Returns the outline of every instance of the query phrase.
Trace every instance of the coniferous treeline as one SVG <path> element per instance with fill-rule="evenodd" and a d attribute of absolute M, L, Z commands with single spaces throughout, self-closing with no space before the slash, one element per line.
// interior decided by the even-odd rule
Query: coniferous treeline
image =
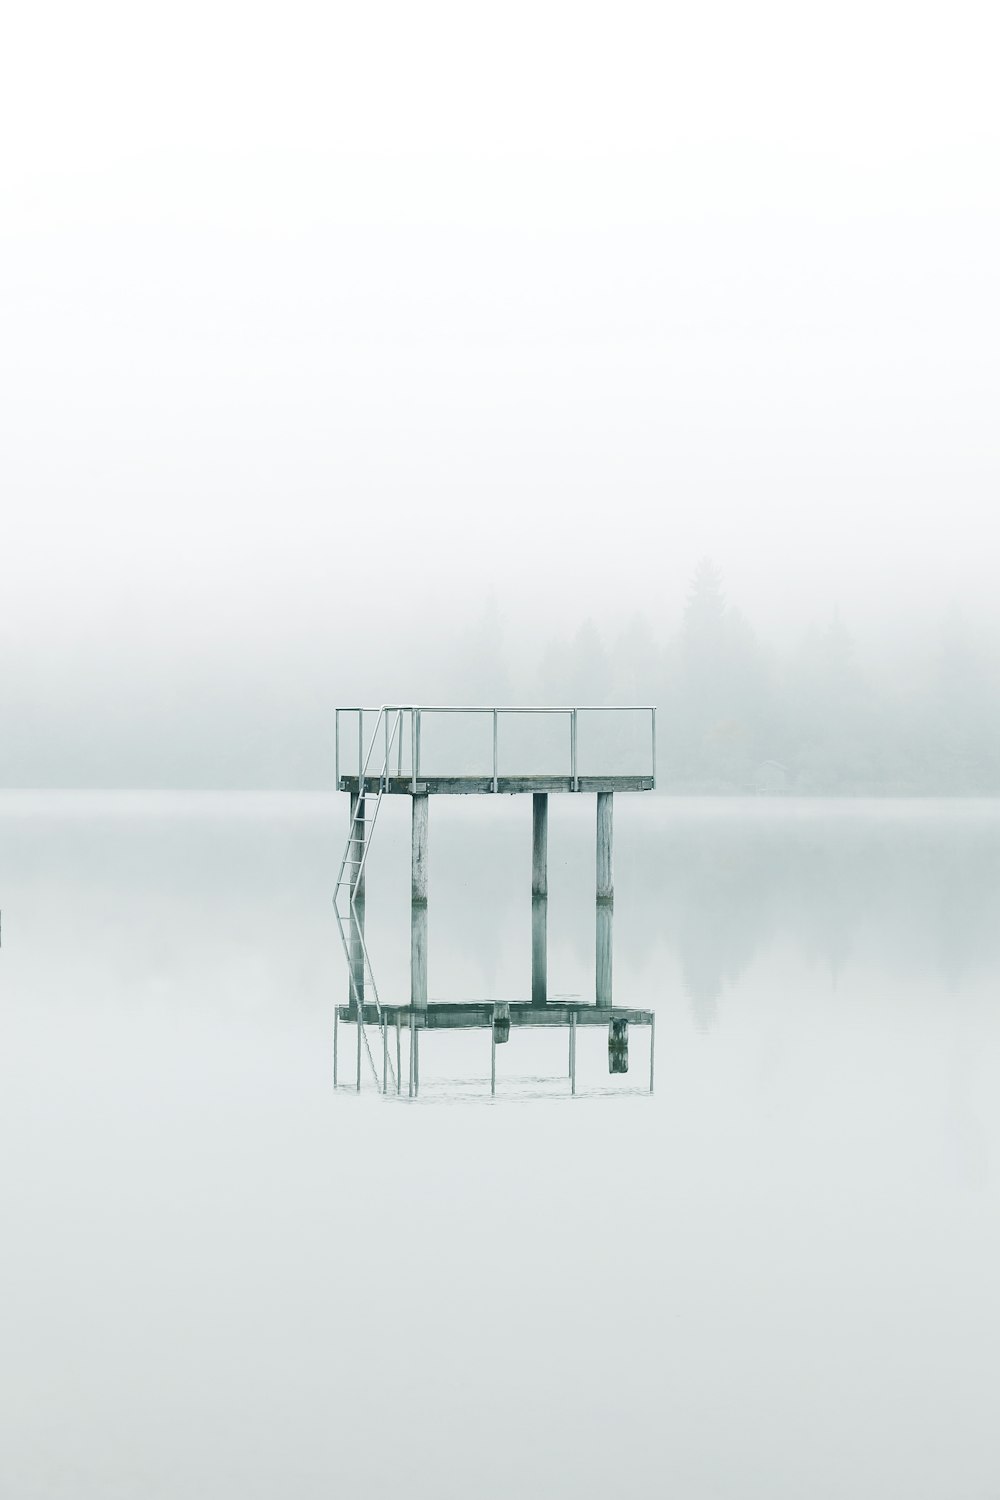
<path fill-rule="evenodd" d="M 808 632 L 796 648 L 783 653 L 764 647 L 739 609 L 727 605 L 718 568 L 706 559 L 697 568 L 676 636 L 659 643 L 641 618 L 615 639 L 606 642 L 590 621 L 570 641 L 551 645 L 541 658 L 538 685 L 539 701 L 654 702 L 658 708 L 660 786 L 673 791 L 976 795 L 1000 793 L 1000 644 L 977 634 L 956 612 L 942 622 L 935 644 L 921 655 L 903 681 L 899 673 L 866 661 L 840 617 Z"/>

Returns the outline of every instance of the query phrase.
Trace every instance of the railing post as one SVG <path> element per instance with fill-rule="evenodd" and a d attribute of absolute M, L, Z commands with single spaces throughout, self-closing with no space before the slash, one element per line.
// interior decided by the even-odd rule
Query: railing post
<path fill-rule="evenodd" d="M 417 712 L 415 708 L 411 708 L 411 792 L 415 795 L 417 780 Z"/>
<path fill-rule="evenodd" d="M 498 787 L 498 710 L 494 707 L 492 712 L 493 726 L 493 780 L 492 789 L 494 794 L 497 793 Z"/>
<path fill-rule="evenodd" d="M 656 781 L 656 710 L 653 706 L 651 709 L 651 743 L 652 775 L 653 789 L 655 789 Z"/>
<path fill-rule="evenodd" d="M 340 714 L 340 708 L 335 708 L 335 784 L 336 790 L 340 791 L 340 734 L 339 730 Z"/>
<path fill-rule="evenodd" d="M 359 792 L 364 791 L 361 783 L 364 765 L 363 738 L 363 708 L 358 708 L 358 764 Z"/>
<path fill-rule="evenodd" d="M 383 775 L 381 784 L 383 792 L 388 789 L 389 767 L 389 726 L 388 709 L 383 707 L 382 712 L 384 724 L 384 739 L 385 749 Z"/>

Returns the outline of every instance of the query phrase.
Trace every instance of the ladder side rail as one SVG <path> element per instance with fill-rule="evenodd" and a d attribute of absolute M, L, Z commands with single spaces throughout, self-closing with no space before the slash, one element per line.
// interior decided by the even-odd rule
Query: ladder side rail
<path fill-rule="evenodd" d="M 334 899 L 334 909 L 348 971 L 350 987 L 366 1052 L 377 1085 L 379 1076 L 367 1036 L 364 1020 L 363 995 L 359 993 L 357 982 L 344 928 L 343 918 Z M 360 932 L 360 927 L 355 921 L 354 925 L 361 939 L 362 952 L 365 952 L 363 937 Z M 368 966 L 370 973 L 370 962 Z"/>
<path fill-rule="evenodd" d="M 364 804 L 362 799 L 359 795 L 349 828 L 349 832 L 344 854 L 338 871 L 337 884 L 338 888 L 343 882 L 344 872 L 348 863 L 355 863 L 350 857 L 352 845 L 365 842 L 363 837 L 359 839 L 355 834 L 355 829 L 360 825 L 363 834 L 365 825 Z"/>

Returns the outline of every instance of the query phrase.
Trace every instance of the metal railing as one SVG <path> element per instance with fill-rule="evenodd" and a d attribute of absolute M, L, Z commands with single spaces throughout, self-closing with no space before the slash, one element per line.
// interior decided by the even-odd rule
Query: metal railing
<path fill-rule="evenodd" d="M 500 777 L 499 752 L 499 723 L 506 716 L 534 715 L 567 718 L 569 730 L 569 776 L 574 792 L 579 790 L 579 720 L 581 715 L 649 714 L 649 766 L 629 774 L 649 777 L 655 787 L 656 763 L 656 708 L 650 705 L 597 705 L 562 707 L 512 706 L 402 705 L 390 704 L 373 707 L 349 706 L 335 708 L 335 740 L 336 784 L 339 789 L 341 776 L 341 715 L 357 716 L 357 758 L 359 786 L 364 783 L 379 727 L 384 722 L 385 744 L 380 790 L 387 789 L 390 774 L 389 765 L 392 742 L 398 733 L 396 778 L 402 778 L 404 758 L 404 723 L 409 725 L 409 775 L 414 792 L 421 773 L 421 730 L 423 715 L 492 716 L 492 791 L 497 792 Z M 365 713 L 377 715 L 376 727 L 365 754 L 364 733 Z M 547 774 L 554 776 L 567 775 L 562 769 Z"/>

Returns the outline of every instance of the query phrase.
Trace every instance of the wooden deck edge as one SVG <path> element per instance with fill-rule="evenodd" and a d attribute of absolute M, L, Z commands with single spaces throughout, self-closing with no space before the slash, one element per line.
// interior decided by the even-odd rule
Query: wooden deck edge
<path fill-rule="evenodd" d="M 421 777 L 415 785 L 410 777 L 390 777 L 386 790 L 389 795 L 511 795 L 547 792 L 559 793 L 636 792 L 653 790 L 652 776 L 622 776 L 602 777 L 580 776 L 576 786 L 572 777 L 498 777 L 495 792 L 492 777 Z M 339 791 L 357 794 L 359 783 L 358 776 L 340 776 Z M 380 777 L 365 777 L 364 786 L 366 795 L 375 795 L 380 789 Z"/>

